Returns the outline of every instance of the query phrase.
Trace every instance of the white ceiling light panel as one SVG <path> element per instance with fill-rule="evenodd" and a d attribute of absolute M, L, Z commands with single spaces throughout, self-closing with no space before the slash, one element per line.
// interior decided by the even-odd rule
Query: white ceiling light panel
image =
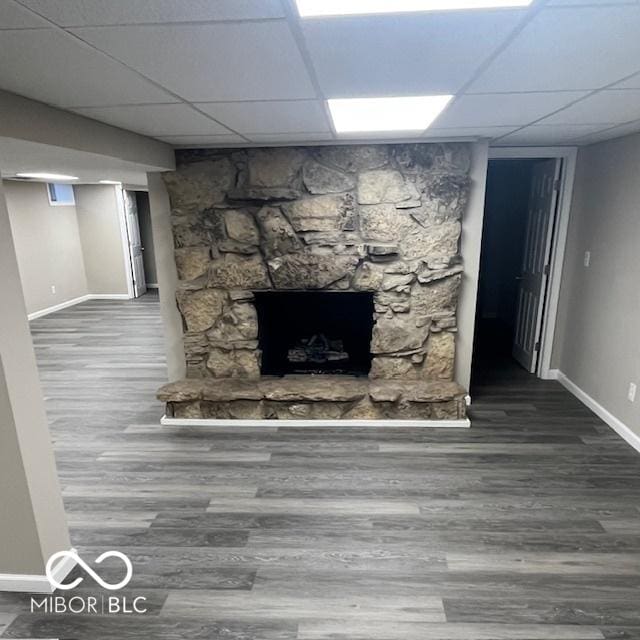
<path fill-rule="evenodd" d="M 501 8 L 528 7 L 534 0 L 296 0 L 300 16 L 304 18 L 311 17 L 370 14 L 381 14 L 436 11 L 471 10 Z"/>
<path fill-rule="evenodd" d="M 343 99 L 329 99 L 328 103 L 336 133 L 395 132 L 402 131 L 421 132 L 427 129 L 452 99 L 451 95 L 433 96 L 395 97 Z"/>

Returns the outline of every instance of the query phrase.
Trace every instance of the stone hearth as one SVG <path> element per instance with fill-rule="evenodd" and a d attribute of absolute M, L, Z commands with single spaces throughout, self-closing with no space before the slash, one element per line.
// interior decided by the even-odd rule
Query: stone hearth
<path fill-rule="evenodd" d="M 178 150 L 176 171 L 164 175 L 171 202 L 176 265 L 180 282 L 175 298 L 183 320 L 187 379 L 164 387 L 158 397 L 168 405 L 168 414 L 178 417 L 345 418 L 464 417 L 463 389 L 454 384 L 456 309 L 463 269 L 459 253 L 460 228 L 469 192 L 470 147 L 466 144 L 412 144 L 230 150 Z M 255 299 L 270 292 L 370 293 L 373 297 L 368 380 L 345 376 L 315 375 L 266 378 L 262 369 L 262 333 Z M 288 347 L 294 357 L 317 359 L 318 345 L 334 359 L 344 358 L 346 350 L 340 337 L 315 330 Z"/>
<path fill-rule="evenodd" d="M 325 375 L 295 375 L 280 377 L 265 376 L 255 380 L 225 379 L 184 380 L 167 385 L 160 390 L 158 397 L 167 403 L 167 417 L 184 419 L 195 418 L 218 419 L 400 419 L 461 419 L 465 417 L 465 391 L 457 383 L 392 380 L 372 380 L 365 378 Z"/>

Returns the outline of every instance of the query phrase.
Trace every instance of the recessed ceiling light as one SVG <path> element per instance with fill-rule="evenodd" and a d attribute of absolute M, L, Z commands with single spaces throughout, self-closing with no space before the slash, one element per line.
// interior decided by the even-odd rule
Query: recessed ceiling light
<path fill-rule="evenodd" d="M 63 181 L 78 180 L 79 178 L 75 176 L 42 172 L 26 172 L 22 173 L 17 173 L 15 177 L 25 178 L 29 178 L 39 180 L 45 180 L 54 182 L 57 181 Z"/>
<path fill-rule="evenodd" d="M 335 129 L 337 133 L 391 132 L 404 131 L 421 132 L 428 128 L 454 96 L 448 95 L 436 96 L 369 98 L 347 99 L 329 99 L 328 103 Z"/>
<path fill-rule="evenodd" d="M 300 17 L 336 16 L 343 15 L 395 13 L 440 11 L 463 10 L 499 8 L 524 7 L 529 6 L 534 0 L 296 0 Z"/>
<path fill-rule="evenodd" d="M 111 185 L 120 185 L 121 183 L 120 181 L 106 180 L 100 180 L 99 182 L 100 184 Z"/>

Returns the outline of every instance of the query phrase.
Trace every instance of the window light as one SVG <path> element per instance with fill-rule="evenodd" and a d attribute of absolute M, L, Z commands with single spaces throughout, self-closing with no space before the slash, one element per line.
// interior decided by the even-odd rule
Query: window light
<path fill-rule="evenodd" d="M 400 97 L 345 99 L 329 99 L 328 103 L 336 133 L 394 132 L 403 131 L 421 132 L 428 128 L 449 102 L 453 96 L 449 95 L 438 95 L 434 96 Z"/>

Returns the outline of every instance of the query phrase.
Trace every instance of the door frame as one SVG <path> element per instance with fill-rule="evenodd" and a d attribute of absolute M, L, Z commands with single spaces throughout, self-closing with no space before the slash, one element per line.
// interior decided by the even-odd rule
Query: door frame
<path fill-rule="evenodd" d="M 543 317 L 542 333 L 540 341 L 540 351 L 536 371 L 536 376 L 543 379 L 554 379 L 551 362 L 563 269 L 575 176 L 578 147 L 489 147 L 489 159 L 528 159 L 545 158 L 562 160 L 562 169 L 555 218 L 553 222 L 555 229 L 552 241 L 550 261 L 550 270 L 547 286 Z"/>
<path fill-rule="evenodd" d="M 127 290 L 129 299 L 135 298 L 135 294 L 133 280 L 133 267 L 131 259 L 129 239 L 126 217 L 126 212 L 124 202 L 124 187 L 122 184 L 114 186 L 115 195 L 120 231 L 125 271 L 127 282 Z"/>

